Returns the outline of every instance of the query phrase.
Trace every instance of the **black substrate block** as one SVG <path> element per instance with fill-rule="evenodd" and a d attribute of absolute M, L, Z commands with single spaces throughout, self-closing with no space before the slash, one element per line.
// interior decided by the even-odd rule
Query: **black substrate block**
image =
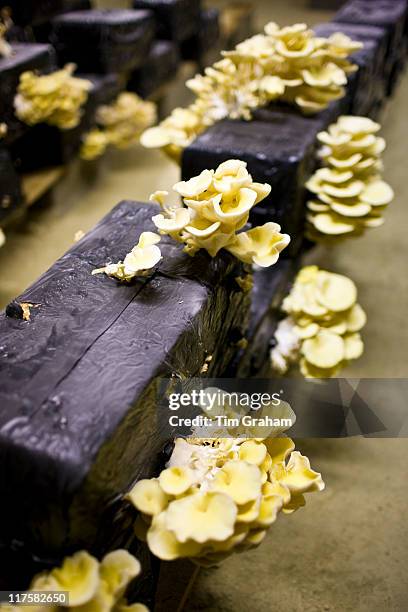
<path fill-rule="evenodd" d="M 391 94 L 393 91 L 406 59 L 406 42 L 405 37 L 407 22 L 407 4 L 406 0 L 351 0 L 334 15 L 334 21 L 344 23 L 383 27 L 387 30 L 387 57 L 385 67 L 385 76 L 387 83 L 387 93 Z"/>
<path fill-rule="evenodd" d="M 50 42 L 50 37 L 52 29 L 52 18 L 56 15 L 48 15 L 46 20 L 45 20 L 39 24 L 34 24 L 32 29 L 36 40 L 39 42 Z M 68 12 L 90 10 L 92 7 L 90 0 L 62 0 L 61 8 L 58 13 L 60 15 Z"/>
<path fill-rule="evenodd" d="M 202 134 L 184 151 L 182 162 L 182 176 L 185 181 L 206 169 L 212 169 L 228 159 L 240 159 L 247 162 L 249 171 L 255 181 L 270 184 L 272 188 L 271 195 L 251 210 L 250 220 L 255 226 L 270 221 L 280 223 L 282 231 L 291 235 L 291 245 L 281 253 L 283 257 L 297 253 L 302 243 L 305 213 L 305 190 L 304 185 L 315 168 L 316 135 L 339 115 L 339 103 L 335 103 L 327 110 L 313 117 L 305 117 L 289 107 L 273 107 L 256 111 L 252 122 L 242 121 L 224 120 L 217 123 Z"/>
<path fill-rule="evenodd" d="M 29 172 L 45 167 L 61 165 L 68 163 L 78 154 L 84 133 L 90 130 L 95 124 L 95 114 L 99 105 L 110 103 L 118 94 L 120 90 L 120 82 L 118 76 L 114 74 L 100 75 L 86 75 L 77 75 L 91 81 L 93 86 L 89 94 L 88 101 L 84 107 L 80 124 L 75 128 L 67 130 L 61 130 L 56 127 L 43 124 L 39 124 L 31 128 L 20 138 L 14 142 L 10 149 L 15 164 L 20 172 Z"/>
<path fill-rule="evenodd" d="M 227 6 L 227 10 L 221 12 L 221 27 L 224 39 L 224 49 L 233 49 L 238 44 L 247 39 L 255 34 L 254 20 L 256 7 L 253 3 L 242 3 L 237 2 Z"/>
<path fill-rule="evenodd" d="M 180 62 L 180 55 L 178 46 L 172 41 L 161 40 L 154 43 L 148 55 L 141 68 L 133 72 L 127 85 L 127 89 L 136 93 L 144 98 L 148 98 L 176 76 Z"/>
<path fill-rule="evenodd" d="M 6 144 L 13 141 L 26 131 L 27 127 L 16 118 L 14 112 L 14 99 L 16 95 L 20 77 L 23 72 L 32 70 L 42 72 L 48 72 L 54 69 L 56 64 L 54 51 L 50 45 L 34 44 L 14 43 L 12 46 L 12 55 L 7 58 L 0 58 L 0 113 L 1 121 L 7 124 L 8 128 L 7 134 L 5 140 Z"/>
<path fill-rule="evenodd" d="M 364 47 L 350 56 L 351 61 L 359 67 L 357 73 L 349 75 L 348 94 L 350 98 L 350 113 L 355 115 L 370 116 L 376 116 L 381 108 L 385 101 L 387 85 L 384 77 L 387 51 L 387 29 L 378 27 L 331 22 L 319 24 L 313 28 L 318 36 L 328 37 L 337 32 L 343 33 L 352 39 L 363 43 Z"/>
<path fill-rule="evenodd" d="M 183 59 L 197 61 L 202 69 L 214 63 L 220 56 L 222 49 L 220 25 L 219 19 L 220 15 L 219 9 L 214 8 L 202 10 L 200 13 L 200 24 L 198 32 L 192 37 L 183 42 L 181 46 L 181 51 Z"/>
<path fill-rule="evenodd" d="M 19 178 L 15 170 L 11 159 L 9 153 L 6 148 L 0 146 L 0 226 L 2 226 L 7 218 L 13 215 L 16 210 L 23 204 L 23 197 Z"/>
<path fill-rule="evenodd" d="M 155 32 L 155 23 L 152 13 L 148 11 L 120 10 L 91 10 L 70 12 L 55 18 L 52 22 L 50 40 L 57 50 L 58 58 L 60 63 L 75 62 L 81 72 L 95 72 L 99 73 L 122 72 L 138 68 L 143 62 L 150 48 Z"/>
<path fill-rule="evenodd" d="M 0 0 L 0 9 L 8 7 L 7 8 L 11 9 L 11 17 L 14 23 L 20 25 L 25 25 L 39 23 L 46 21 L 52 16 L 58 14 L 63 8 L 64 0 Z"/>
<path fill-rule="evenodd" d="M 237 351 L 230 339 L 245 334 L 250 299 L 238 287 L 235 277 L 242 274 L 242 265 L 227 253 L 212 259 L 202 251 L 192 258 L 184 254 L 180 244 L 164 237 L 161 244 L 163 260 L 151 277 L 124 284 L 104 275 L 92 276 L 91 271 L 109 261 L 119 261 L 133 247 L 142 231 L 155 230 L 150 217 L 158 212 L 158 206 L 123 201 L 0 315 L 0 519 L 0 548 L 18 540 L 41 559 L 58 557 L 68 551 L 84 547 L 98 554 L 130 537 L 124 526 L 128 517 L 120 497 L 137 479 L 154 475 L 164 459 L 160 455 L 166 442 L 160 433 L 169 429 L 158 413 L 156 388 L 159 378 L 184 379 L 198 376 L 210 355 L 208 376 L 221 376 Z M 23 321 L 17 302 L 33 303 L 30 321 Z"/>
<path fill-rule="evenodd" d="M 198 31 L 200 22 L 200 0 L 133 0 L 133 7 L 136 9 L 148 9 L 153 11 L 157 22 L 157 33 L 159 38 L 164 39 L 172 40 L 179 43 L 194 35 Z"/>
<path fill-rule="evenodd" d="M 241 352 L 236 361 L 234 374 L 239 378 L 258 377 L 270 373 L 270 351 L 273 345 L 273 340 L 277 325 L 281 317 L 280 308 L 283 300 L 288 293 L 299 266 L 299 261 L 295 259 L 280 259 L 275 265 L 269 268 L 255 270 L 253 276 L 253 289 L 251 293 L 251 304 L 249 326 L 246 336 L 248 343 L 247 347 Z"/>

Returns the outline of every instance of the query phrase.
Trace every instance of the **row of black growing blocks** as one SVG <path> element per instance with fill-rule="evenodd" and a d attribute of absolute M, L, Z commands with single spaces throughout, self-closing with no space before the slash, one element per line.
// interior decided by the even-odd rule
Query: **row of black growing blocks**
<path fill-rule="evenodd" d="M 158 38 L 162 39 L 171 40 L 180 43 L 192 37 L 198 32 L 200 24 L 200 0 L 133 0 L 133 8 L 138 9 L 148 9 L 153 11 L 157 24 L 157 32 Z"/>
<path fill-rule="evenodd" d="M 12 45 L 12 53 L 10 57 L 0 59 L 0 116 L 2 122 L 6 123 L 8 129 L 5 140 L 6 144 L 12 142 L 27 130 L 27 126 L 20 122 L 15 115 L 14 102 L 21 74 L 26 71 L 38 71 L 42 73 L 51 71 L 55 69 L 56 63 L 54 51 L 50 45 L 34 44 L 16 43 Z"/>
<path fill-rule="evenodd" d="M 363 43 L 363 48 L 354 53 L 350 60 L 358 66 L 358 71 L 348 76 L 347 97 L 349 104 L 348 113 L 358 115 L 376 117 L 384 104 L 387 92 L 386 64 L 387 54 L 387 32 L 385 28 L 331 22 L 319 24 L 313 28 L 317 36 L 328 37 L 337 32 L 343 33 L 353 40 Z"/>
<path fill-rule="evenodd" d="M 407 0 L 349 0 L 335 15 L 333 20 L 337 23 L 344 23 L 367 26 L 374 26 L 385 28 L 387 51 L 385 69 L 385 76 L 387 84 L 387 94 L 391 95 L 395 87 L 406 60 L 407 46 L 406 38 L 408 25 Z"/>
<path fill-rule="evenodd" d="M 155 230 L 150 217 L 158 212 L 158 206 L 123 201 L 0 315 L 0 498 L 0 548 L 10 548 L 17 542 L 38 558 L 54 561 L 70 551 L 83 547 L 100 555 L 109 546 L 121 545 L 127 533 L 122 496 L 137 479 L 155 475 L 160 466 L 161 451 L 167 445 L 169 428 L 165 415 L 157 412 L 157 381 L 164 379 L 176 380 L 200 376 L 206 362 L 209 376 L 220 377 L 236 353 L 235 340 L 245 334 L 249 309 L 249 298 L 239 287 L 235 278 L 243 273 L 242 265 L 227 252 L 211 259 L 203 250 L 193 258 L 183 253 L 181 245 L 165 237 L 161 244 L 163 259 L 151 277 L 124 284 L 104 275 L 92 276 L 91 271 L 109 261 L 119 261 L 133 247 L 142 231 Z M 30 322 L 22 320 L 21 302 L 33 303 Z"/>
<path fill-rule="evenodd" d="M 255 226 L 272 220 L 279 223 L 283 231 L 291 236 L 291 243 L 281 256 L 292 256 L 298 252 L 302 243 L 305 215 L 305 183 L 315 169 L 316 159 L 317 133 L 327 127 L 343 111 L 342 100 L 331 104 L 327 110 L 313 117 L 305 117 L 294 109 L 283 105 L 255 111 L 253 121 L 223 120 L 211 127 L 197 138 L 184 152 L 182 162 L 182 174 L 184 181 L 208 168 L 215 168 L 219 164 L 229 159 L 240 159 L 247 162 L 249 171 L 255 181 L 272 185 L 271 195 L 252 210 L 250 220 Z"/>
<path fill-rule="evenodd" d="M 142 66 L 154 39 L 156 25 L 153 15 L 150 11 L 120 10 L 91 10 L 70 12 L 55 18 L 51 24 L 50 42 L 54 45 L 61 65 L 73 61 L 81 72 L 94 72 L 99 73 L 122 72 L 133 70 Z"/>
<path fill-rule="evenodd" d="M 142 66 L 137 70 L 132 73 L 127 85 L 127 90 L 132 91 L 146 99 L 159 90 L 164 85 L 176 77 L 180 62 L 180 54 L 178 45 L 172 41 L 161 40 L 154 42 Z"/>
<path fill-rule="evenodd" d="M 92 82 L 92 87 L 79 124 L 76 128 L 65 130 L 42 123 L 31 128 L 20 138 L 11 145 L 10 150 L 17 169 L 21 172 L 28 172 L 49 166 L 63 165 L 69 162 L 78 154 L 84 133 L 94 127 L 96 111 L 99 105 L 110 103 L 118 94 L 120 90 L 120 82 L 118 76 L 113 74 L 106 75 L 77 75 Z"/>

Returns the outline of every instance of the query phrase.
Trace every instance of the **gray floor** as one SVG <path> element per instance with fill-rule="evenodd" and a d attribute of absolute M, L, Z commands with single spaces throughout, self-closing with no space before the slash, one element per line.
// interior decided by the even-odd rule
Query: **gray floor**
<path fill-rule="evenodd" d="M 299 445 L 310 457 L 313 465 L 323 473 L 328 487 L 324 493 L 310 496 L 307 506 L 291 517 L 280 517 L 266 541 L 256 551 L 231 558 L 217 570 L 201 572 L 188 605 L 189 610 L 282 612 L 323 611 L 343 612 L 404 611 L 408 608 L 408 542 L 406 520 L 408 509 L 408 440 L 334 440 L 305 441 Z M 314 261 L 353 278 L 359 287 L 359 300 L 368 313 L 368 324 L 364 331 L 365 355 L 345 373 L 357 377 L 407 377 L 408 331 L 406 320 L 408 300 L 407 250 L 408 218 L 407 156 L 408 124 L 406 117 L 408 94 L 408 78 L 405 78 L 383 120 L 383 133 L 389 143 L 385 154 L 386 178 L 395 188 L 396 198 L 388 212 L 385 226 L 330 252 L 315 250 Z M 27 223 L 9 235 L 7 246 L 0 250 L 0 307 L 17 295 L 71 245 L 76 231 L 89 229 L 122 198 L 145 200 L 151 192 L 171 186 L 178 178 L 178 169 L 156 152 L 146 152 L 136 148 L 130 152 L 109 155 L 96 180 L 82 167 L 75 167 L 57 191 L 54 205 L 33 209 Z M 306 20 L 310 25 L 327 17 L 331 13 L 310 11 L 306 0 L 265 0 L 256 2 L 260 23 L 272 20 L 284 24 Z M 127 3 L 104 1 L 109 6 Z"/>

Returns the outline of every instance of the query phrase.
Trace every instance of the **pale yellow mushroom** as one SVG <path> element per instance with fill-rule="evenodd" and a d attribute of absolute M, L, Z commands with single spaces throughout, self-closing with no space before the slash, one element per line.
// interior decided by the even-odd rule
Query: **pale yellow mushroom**
<path fill-rule="evenodd" d="M 287 465 L 283 464 L 278 464 L 272 468 L 271 473 L 272 482 L 276 480 L 287 487 L 292 494 L 301 494 L 312 491 L 322 491 L 324 488 L 324 483 L 322 479 L 321 474 L 311 469 L 309 459 L 297 451 L 292 451 Z"/>
<path fill-rule="evenodd" d="M 357 288 L 353 281 L 342 275 L 327 272 L 323 271 L 319 271 L 316 280 L 315 294 L 318 302 L 328 309 L 334 312 L 338 312 L 346 310 L 352 306 L 356 302 L 357 296 Z"/>
<path fill-rule="evenodd" d="M 69 603 L 70 607 L 83 605 L 92 599 L 96 593 L 99 586 L 99 564 L 97 560 L 85 551 L 80 551 L 65 559 L 61 567 L 53 569 L 50 573 L 50 579 L 56 583 L 56 590 L 65 591 L 69 591 Z"/>
<path fill-rule="evenodd" d="M 345 359 L 350 360 L 357 359 L 361 357 L 364 351 L 364 345 L 362 341 L 359 333 L 351 333 L 345 335 L 344 339 L 345 351 Z"/>
<path fill-rule="evenodd" d="M 365 325 L 367 321 L 367 317 L 362 307 L 358 304 L 354 304 L 347 314 L 346 319 L 347 331 L 352 333 L 360 331 Z"/>
<path fill-rule="evenodd" d="M 149 548 L 155 556 L 165 561 L 169 561 L 184 557 L 195 557 L 201 551 L 201 546 L 199 543 L 189 540 L 183 543 L 176 538 L 175 534 L 166 527 L 165 518 L 165 514 L 163 513 L 154 517 L 151 527 L 148 531 L 147 536 L 147 541 Z"/>
<path fill-rule="evenodd" d="M 183 197 L 192 198 L 197 196 L 201 194 L 206 191 L 210 186 L 213 179 L 214 171 L 208 170 L 204 170 L 199 176 L 191 178 L 189 181 L 182 181 L 174 185 L 173 189 Z"/>
<path fill-rule="evenodd" d="M 282 497 L 278 495 L 268 495 L 268 497 L 264 497 L 261 502 L 260 507 L 259 514 L 256 520 L 256 525 L 263 528 L 268 527 L 275 522 L 279 512 L 282 509 L 283 503 Z"/>
<path fill-rule="evenodd" d="M 168 211 L 166 211 L 167 215 L 159 214 L 152 217 L 152 221 L 159 231 L 166 233 L 171 233 L 180 231 L 186 227 L 191 221 L 191 216 L 189 210 L 185 208 L 178 208 Z"/>
<path fill-rule="evenodd" d="M 39 123 L 47 123 L 63 130 L 71 129 L 79 125 L 82 113 L 81 109 L 86 103 L 92 83 L 85 79 L 74 77 L 73 73 L 76 67 L 74 64 L 67 64 L 63 69 L 44 75 L 38 75 L 32 71 L 28 71 L 21 74 L 16 96 L 14 102 L 16 116 L 22 121 L 30 125 L 35 125 Z"/>
<path fill-rule="evenodd" d="M 178 496 L 186 492 L 190 488 L 194 481 L 193 472 L 187 467 L 179 467 L 175 466 L 166 469 L 161 472 L 159 478 L 159 483 L 162 489 L 166 494 L 171 495 Z"/>
<path fill-rule="evenodd" d="M 239 456 L 240 460 L 259 466 L 261 466 L 265 460 L 267 454 L 267 450 L 266 446 L 262 443 L 254 440 L 249 440 L 241 444 L 239 448 Z"/>
<path fill-rule="evenodd" d="M 340 130 L 349 133 L 353 135 L 366 134 L 373 134 L 379 131 L 381 127 L 380 125 L 369 118 L 360 116 L 349 115 L 347 116 L 340 116 L 337 121 L 337 125 Z"/>
<path fill-rule="evenodd" d="M 331 209 L 339 215 L 346 217 L 358 218 L 367 216 L 371 211 L 371 206 L 364 203 L 358 202 L 356 203 L 345 204 L 335 203 L 331 204 Z"/>
<path fill-rule="evenodd" d="M 261 491 L 262 481 L 261 473 L 260 469 L 256 466 L 243 461 L 227 461 L 224 465 L 215 475 L 210 484 L 211 490 L 217 492 L 224 493 L 233 499 L 236 504 L 242 505 L 254 500 L 258 497 Z"/>
<path fill-rule="evenodd" d="M 253 500 L 246 503 L 247 504 L 238 505 L 238 512 L 236 520 L 239 523 L 245 523 L 243 524 L 251 523 L 255 521 L 259 515 L 262 498 L 262 495 L 259 496 Z"/>
<path fill-rule="evenodd" d="M 383 206 L 388 204 L 392 201 L 394 197 L 394 193 L 392 189 L 388 184 L 383 181 L 378 180 L 374 180 L 367 185 L 360 195 L 360 199 L 365 203 L 369 204 L 372 206 Z"/>
<path fill-rule="evenodd" d="M 121 598 L 130 582 L 140 574 L 141 566 L 138 560 L 126 550 L 120 549 L 108 553 L 102 560 L 100 564 L 100 576 L 107 586 L 109 592 L 117 599 Z"/>
<path fill-rule="evenodd" d="M 323 329 L 322 328 L 315 337 L 305 340 L 301 348 L 301 352 L 309 363 L 319 368 L 332 368 L 341 362 L 345 357 L 345 351 L 344 340 L 339 336 Z"/>
<path fill-rule="evenodd" d="M 309 218 L 310 221 L 317 230 L 323 234 L 334 236 L 342 235 L 350 233 L 354 231 L 355 227 L 353 223 L 340 216 L 335 215 L 328 213 L 320 213 Z"/>
<path fill-rule="evenodd" d="M 150 516 L 154 516 L 162 512 L 167 507 L 169 499 L 161 487 L 158 480 L 150 479 L 144 479 L 139 481 L 138 481 L 125 497 L 127 499 L 141 512 Z"/>
<path fill-rule="evenodd" d="M 202 544 L 209 540 L 221 541 L 231 536 L 234 531 L 234 526 L 237 515 L 237 508 L 232 498 L 227 494 L 220 492 L 220 486 L 217 490 L 213 490 L 203 493 L 199 491 L 180 499 L 173 501 L 168 507 L 164 514 L 164 524 L 176 537 L 179 542 L 185 543 L 191 540 Z"/>
<path fill-rule="evenodd" d="M 92 275 L 104 273 L 123 281 L 129 281 L 138 276 L 143 276 L 150 270 L 156 266 L 162 258 L 160 249 L 156 244 L 161 240 L 160 236 L 152 232 L 143 232 L 140 236 L 137 245 L 133 248 L 131 252 L 127 254 L 123 262 L 115 264 L 109 264 L 103 268 L 96 269 L 92 271 Z"/>
<path fill-rule="evenodd" d="M 290 240 L 289 235 L 280 233 L 281 228 L 277 223 L 269 222 L 262 226 L 254 228 L 246 232 L 241 233 L 236 236 L 234 241 L 226 249 L 241 260 L 247 263 L 254 263 L 262 267 L 268 267 L 274 264 L 278 260 L 280 252 L 289 244 Z"/>

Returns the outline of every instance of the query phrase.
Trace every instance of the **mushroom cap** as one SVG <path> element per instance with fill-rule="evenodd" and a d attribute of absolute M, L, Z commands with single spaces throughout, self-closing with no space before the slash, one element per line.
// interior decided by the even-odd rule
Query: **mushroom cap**
<path fill-rule="evenodd" d="M 243 461 L 228 461 L 223 466 L 215 475 L 211 483 L 211 490 L 226 494 L 232 498 L 236 504 L 242 505 L 254 500 L 259 496 L 262 484 L 261 470 L 256 466 Z"/>
<path fill-rule="evenodd" d="M 164 523 L 167 529 L 173 533 L 179 542 L 183 543 L 192 540 L 201 544 L 210 540 L 221 541 L 226 539 L 232 535 L 237 514 L 237 508 L 230 496 L 218 491 L 210 491 L 204 492 L 199 491 L 171 502 L 164 514 Z"/>
<path fill-rule="evenodd" d="M 300 494 L 316 490 L 320 491 L 324 489 L 324 483 L 322 479 L 321 474 L 311 469 L 309 459 L 297 451 L 293 451 L 286 466 L 282 464 L 277 466 L 271 473 L 272 482 L 276 479 L 290 490 L 291 494 Z"/>
<path fill-rule="evenodd" d="M 357 359 L 361 357 L 364 351 L 364 345 L 362 341 L 359 333 L 351 333 L 345 335 L 344 339 L 345 349 L 345 359 L 350 360 Z"/>
<path fill-rule="evenodd" d="M 150 516 L 154 516 L 162 512 L 168 506 L 168 497 L 161 488 L 157 479 L 142 479 L 136 483 L 129 493 L 125 497 L 140 511 Z"/>
<path fill-rule="evenodd" d="M 292 439 L 287 437 L 281 437 L 277 438 L 267 438 L 264 442 L 272 459 L 273 464 L 282 462 L 286 460 L 286 459 L 294 449 L 295 445 Z"/>
<path fill-rule="evenodd" d="M 181 230 L 185 228 L 190 222 L 191 218 L 189 210 L 186 208 L 182 208 L 180 207 L 169 212 L 167 217 L 162 214 L 159 214 L 152 217 L 152 221 L 159 230 L 167 233 L 170 232 L 176 232 Z"/>
<path fill-rule="evenodd" d="M 166 469 L 161 472 L 159 478 L 159 485 L 166 494 L 178 496 L 184 493 L 190 488 L 194 481 L 193 472 L 188 467 L 174 466 Z"/>
<path fill-rule="evenodd" d="M 346 221 L 343 217 L 334 215 L 330 213 L 319 213 L 310 218 L 310 220 L 314 227 L 321 233 L 333 236 L 347 234 L 353 232 L 355 229 L 355 224 L 348 220 Z"/>
<path fill-rule="evenodd" d="M 152 524 L 147 533 L 147 541 L 149 548 L 154 555 L 162 560 L 169 561 L 184 557 L 195 557 L 201 552 L 201 546 L 199 543 L 189 540 L 183 543 L 177 539 L 174 533 L 166 528 L 165 518 L 165 514 L 163 513 L 154 517 Z"/>
<path fill-rule="evenodd" d="M 368 204 L 372 206 L 383 206 L 388 204 L 392 201 L 394 197 L 394 193 L 392 189 L 385 181 L 379 180 L 375 180 L 367 184 L 360 196 L 361 201 Z"/>
<path fill-rule="evenodd" d="M 355 303 L 347 314 L 346 322 L 347 324 L 347 331 L 352 332 L 357 332 L 361 330 L 365 326 L 367 319 L 366 314 L 363 309 L 360 305 Z"/>
<path fill-rule="evenodd" d="M 95 558 L 85 551 L 80 551 L 65 559 L 61 567 L 53 569 L 50 574 L 51 579 L 56 581 L 58 586 L 56 590 L 65 591 L 69 591 L 69 600 L 70 606 L 80 606 L 90 601 L 95 595 L 99 586 L 99 563 Z"/>
<path fill-rule="evenodd" d="M 131 580 L 138 576 L 141 570 L 141 566 L 138 560 L 126 550 L 120 549 L 108 553 L 102 560 L 100 566 L 100 576 L 107 586 L 110 593 L 116 598 L 122 597 L 127 587 Z"/>
<path fill-rule="evenodd" d="M 316 297 L 319 303 L 326 307 L 329 310 L 335 312 L 341 312 L 351 308 L 357 299 L 357 288 L 353 281 L 342 275 L 320 271 L 319 272 L 316 283 Z"/>
<path fill-rule="evenodd" d="M 359 218 L 365 216 L 371 212 L 371 207 L 369 204 L 361 203 L 352 203 L 348 204 L 333 203 L 331 206 L 332 210 L 338 214 L 345 217 Z"/>
<path fill-rule="evenodd" d="M 373 134 L 379 131 L 381 128 L 380 124 L 377 123 L 367 117 L 350 115 L 344 115 L 339 117 L 337 121 L 337 125 L 340 130 L 354 135 L 367 134 Z"/>
<path fill-rule="evenodd" d="M 277 516 L 283 505 L 283 501 L 281 496 L 277 495 L 268 495 L 268 497 L 263 497 L 260 505 L 259 514 L 256 520 L 257 526 L 264 527 L 269 527 L 276 520 Z"/>
<path fill-rule="evenodd" d="M 196 197 L 208 190 L 212 183 L 214 172 L 213 170 L 203 170 L 198 176 L 194 177 L 187 181 L 182 181 L 177 183 L 173 186 L 173 190 L 183 197 L 192 198 Z"/>
<path fill-rule="evenodd" d="M 267 450 L 266 446 L 262 443 L 254 440 L 248 440 L 239 446 L 239 459 L 246 462 L 254 465 L 259 466 L 264 462 L 267 454 Z"/>
<path fill-rule="evenodd" d="M 323 329 L 322 328 L 315 337 L 305 341 L 302 346 L 301 351 L 309 363 L 319 368 L 332 368 L 341 362 L 345 357 L 345 348 L 343 339 L 339 336 Z"/>

